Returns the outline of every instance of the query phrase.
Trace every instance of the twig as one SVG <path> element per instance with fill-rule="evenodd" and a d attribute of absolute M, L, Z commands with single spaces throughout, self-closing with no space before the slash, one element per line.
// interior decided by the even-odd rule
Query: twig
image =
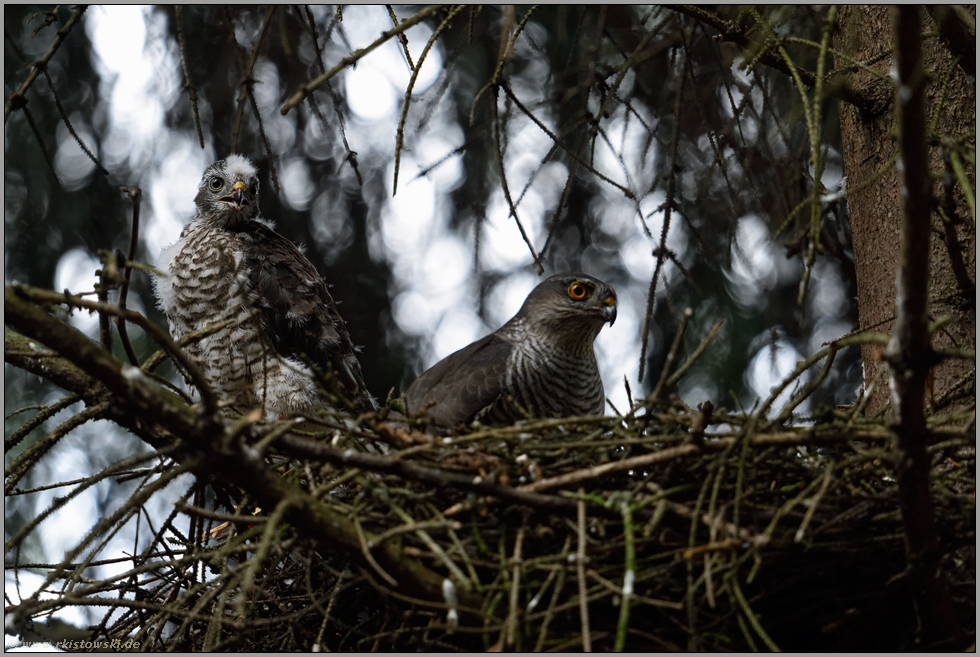
<path fill-rule="evenodd" d="M 813 190 L 811 206 L 810 235 L 798 295 L 797 302 L 801 306 L 805 299 L 808 281 L 814 264 L 817 250 L 821 250 L 820 239 L 821 194 L 824 190 L 822 180 L 824 161 L 820 153 L 821 108 L 823 101 L 825 69 L 830 38 L 836 27 L 837 5 L 832 5 L 828 8 L 818 55 L 817 71 L 812 103 L 809 104 L 809 112 L 812 116 L 812 120 L 808 122 L 808 130 L 810 134 L 810 166 L 813 172 Z M 795 80 L 799 81 L 799 72 L 786 53 L 784 48 L 780 45 L 780 52 L 784 57 L 793 72 Z M 808 108 L 804 105 L 805 113 Z"/>
<path fill-rule="evenodd" d="M 69 395 L 49 406 L 41 406 L 35 407 L 40 411 L 24 423 L 25 424 L 11 433 L 9 437 L 5 438 L 4 447 L 4 453 L 8 452 L 11 448 L 15 447 L 32 431 L 43 423 L 48 419 L 80 399 L 78 395 L 74 394 Z M 5 416 L 5 420 L 9 419 L 15 414 L 12 413 Z M 18 409 L 18 413 L 29 409 Z"/>
<path fill-rule="evenodd" d="M 956 209 L 954 175 L 949 150 L 944 148 L 944 160 L 946 171 L 942 181 L 943 189 L 943 199 L 938 209 L 942 222 L 944 242 L 949 256 L 949 263 L 961 295 L 964 301 L 974 299 L 976 295 L 976 288 L 963 257 L 963 249 L 958 238 L 955 224 L 959 218 Z"/>
<path fill-rule="evenodd" d="M 221 522 L 251 525 L 263 523 L 267 521 L 269 516 L 261 515 L 245 515 L 222 513 L 183 502 L 179 502 L 174 506 L 178 512 Z"/>
<path fill-rule="evenodd" d="M 781 652 L 775 643 L 764 630 L 758 617 L 752 610 L 738 583 L 737 571 L 730 571 L 726 579 L 732 593 L 743 613 L 757 634 L 772 652 Z"/>
<path fill-rule="evenodd" d="M 264 522 L 261 537 L 256 543 L 255 550 L 251 557 L 244 564 L 242 576 L 241 590 L 234 607 L 240 616 L 246 617 L 246 606 L 249 597 L 253 590 L 256 575 L 265 562 L 278 534 L 283 531 L 282 522 L 284 515 L 290 504 L 290 500 L 288 498 L 281 501 L 272 511 Z"/>
<path fill-rule="evenodd" d="M 451 527 L 454 523 L 446 520 L 436 521 L 429 523 L 417 523 L 411 515 L 395 503 L 391 502 L 391 508 L 402 520 L 408 524 L 397 529 L 414 532 L 447 569 L 451 575 L 452 579 L 468 589 L 469 579 L 455 563 L 451 560 L 443 549 L 428 533 L 425 529 L 425 525 L 430 524 L 441 527 Z M 380 536 L 369 542 L 369 548 L 382 542 Z M 390 530 L 387 534 L 391 534 Z"/>
<path fill-rule="evenodd" d="M 56 4 L 53 8 L 42 12 L 40 11 L 30 15 L 27 19 L 27 23 L 31 22 L 39 15 L 44 14 L 44 21 L 31 33 L 31 39 L 33 39 L 42 31 L 55 22 L 58 18 L 57 13 L 61 6 Z"/>
<path fill-rule="evenodd" d="M 318 77 L 308 82 L 287 101 L 280 110 L 282 115 L 286 115 L 290 110 L 301 102 L 307 96 L 346 67 L 357 62 L 362 58 L 393 37 L 406 31 L 440 9 L 443 5 L 431 5 L 410 18 L 401 21 L 399 25 L 391 30 L 382 32 L 381 36 L 365 48 L 359 49 L 342 59 L 330 70 Z"/>
<path fill-rule="evenodd" d="M 805 371 L 824 358 L 846 346 L 869 343 L 874 344 L 882 344 L 887 342 L 888 337 L 881 334 L 860 332 L 850 334 L 832 342 L 826 347 L 803 361 L 798 362 L 797 367 L 777 385 L 772 388 L 769 397 L 759 406 L 752 418 L 763 418 L 769 409 L 783 391 Z"/>
<path fill-rule="evenodd" d="M 601 180 L 623 193 L 626 198 L 633 199 L 633 193 L 630 189 L 616 182 L 596 169 L 590 164 L 578 153 L 574 151 L 557 135 L 551 130 L 523 104 L 506 82 L 501 82 L 499 86 L 519 110 L 523 113 L 557 145 L 571 158 L 573 163 L 584 168 Z M 559 204 L 558 213 L 564 205 Z M 574 169 L 569 176 L 574 176 Z"/>
<path fill-rule="evenodd" d="M 26 104 L 24 104 L 21 109 L 37 141 L 43 157 L 54 179 L 62 186 L 62 182 L 56 171 L 53 160 L 47 147 L 44 142 L 41 132 L 35 121 L 33 116 Z"/>
<path fill-rule="evenodd" d="M 244 65 L 240 82 L 241 88 L 237 101 L 236 116 L 232 136 L 231 152 L 236 152 L 246 98 L 252 108 L 258 123 L 260 136 L 265 150 L 270 169 L 270 174 L 276 194 L 280 192 L 280 187 L 272 153 L 271 145 L 265 132 L 263 120 L 256 103 L 252 87 L 255 82 L 252 76 L 259 53 L 260 48 L 267 34 L 277 7 L 273 5 L 268 9 L 257 39 L 252 49 L 248 63 Z M 241 62 L 240 53 L 236 47 Z"/>
<path fill-rule="evenodd" d="M 667 379 L 671 373 L 674 363 L 678 358 L 683 340 L 690 321 L 693 315 L 693 310 L 690 308 L 685 308 L 682 314 L 682 319 L 678 326 L 674 339 L 661 370 L 660 376 L 653 390 L 647 398 L 651 407 L 654 406 L 659 399 L 666 385 Z"/>
<path fill-rule="evenodd" d="M 408 45 L 408 40 L 404 33 L 399 33 L 398 38 L 399 42 L 402 46 L 403 51 L 410 70 L 415 70 L 416 66 L 412 60 Z M 385 5 L 394 27 L 397 28 L 399 24 L 399 21 L 391 5 Z M 322 60 L 321 63 L 321 71 L 325 70 L 322 65 Z M 317 45 L 318 56 L 319 54 L 319 49 Z"/>
<path fill-rule="evenodd" d="M 400 166 L 400 158 L 404 143 L 404 127 L 411 100 L 412 93 L 421 67 L 431 48 L 436 42 L 443 31 L 449 27 L 453 17 L 461 11 L 465 5 L 458 5 L 450 10 L 448 14 L 439 25 L 428 40 L 420 56 L 417 65 L 412 67 L 412 74 L 406 88 L 405 95 L 402 105 L 396 135 L 396 141 L 395 160 L 392 196 L 397 194 L 398 175 Z M 404 34 L 399 33 L 400 38 L 404 38 Z M 392 11 L 392 19 L 396 20 L 394 15 Z M 407 40 L 405 47 L 407 54 Z"/>
<path fill-rule="evenodd" d="M 678 369 L 675 373 L 670 376 L 666 384 L 669 388 L 678 382 L 704 352 L 708 346 L 726 322 L 726 320 L 722 320 L 713 327 L 698 346 Z"/>
<path fill-rule="evenodd" d="M 764 49 L 763 45 L 751 39 L 747 33 L 733 23 L 720 18 L 706 9 L 693 5 L 666 5 L 671 9 L 687 15 L 718 30 L 725 41 L 730 41 L 738 45 L 748 52 L 760 52 L 759 61 L 788 75 L 790 72 L 785 61 L 775 54 Z M 874 101 L 858 90 L 843 85 L 829 90 L 828 94 L 853 105 L 866 112 L 873 113 L 879 109 Z M 811 72 L 798 68 L 799 77 L 807 86 L 812 87 L 816 82 L 816 76 Z"/>
<path fill-rule="evenodd" d="M 280 186 L 279 182 L 271 145 L 264 128 L 264 124 L 255 99 L 252 84 L 246 84 L 245 89 L 249 102 L 257 119 L 260 135 L 266 154 L 273 186 L 277 194 L 280 193 Z"/>
<path fill-rule="evenodd" d="M 457 521 L 447 520 L 412 521 L 408 518 L 409 524 L 396 526 L 374 537 L 369 543 L 369 547 L 373 547 L 382 543 L 398 535 L 431 529 L 446 529 L 452 527 L 461 528 L 461 524 Z"/>
<path fill-rule="evenodd" d="M 592 650 L 589 626 L 588 595 L 585 570 L 586 554 L 586 510 L 584 498 L 584 489 L 579 488 L 578 492 L 579 498 L 577 505 L 578 523 L 577 521 L 578 537 L 576 556 L 576 573 L 577 577 L 581 631 L 581 639 L 583 652 L 591 652 Z"/>
<path fill-rule="evenodd" d="M 280 452 L 290 456 L 325 461 L 349 467 L 357 467 L 373 471 L 400 475 L 413 480 L 443 486 L 448 486 L 534 507 L 548 509 L 576 509 L 576 501 L 561 497 L 537 494 L 531 491 L 486 482 L 481 478 L 422 466 L 403 460 L 402 456 L 384 456 L 334 448 L 312 440 L 288 434 L 281 438 L 277 445 Z"/>
<path fill-rule="evenodd" d="M 560 596 L 564 588 L 566 577 L 566 568 L 561 568 L 557 570 L 557 579 L 548 606 L 543 615 L 537 641 L 535 645 L 534 652 L 541 652 L 545 641 L 547 637 L 548 628 L 555 615 L 557 604 Z M 559 556 L 565 562 L 570 555 L 571 535 L 567 535 Z M 531 604 L 528 605 L 527 613 L 531 613 Z"/>
<path fill-rule="evenodd" d="M 965 169 L 958 148 L 953 148 L 950 152 L 950 162 L 965 198 L 970 211 L 969 217 L 973 228 L 975 229 L 976 223 L 975 219 L 976 215 L 975 200 L 975 194 L 969 178 Z"/>
<path fill-rule="evenodd" d="M 4 494 L 10 494 L 21 480 L 41 458 L 63 438 L 74 429 L 92 419 L 98 419 L 108 407 L 107 402 L 89 407 L 70 417 L 63 423 L 33 443 L 4 469 Z"/>
<path fill-rule="evenodd" d="M 660 242 L 654 253 L 656 257 L 656 265 L 649 286 L 646 309 L 643 323 L 638 379 L 642 382 L 645 372 L 647 351 L 649 344 L 650 330 L 653 320 L 655 306 L 657 283 L 660 277 L 667 251 L 666 242 L 670 227 L 675 198 L 678 168 L 677 161 L 677 149 L 679 137 L 679 128 L 681 121 L 681 100 L 683 96 L 684 82 L 685 78 L 681 76 L 678 80 L 673 111 L 673 123 L 667 158 L 668 166 L 666 199 L 663 205 L 664 213 Z"/>
<path fill-rule="evenodd" d="M 189 68 L 182 19 L 182 5 L 174 5 L 175 21 L 175 27 L 177 34 L 181 60 L 182 69 L 184 76 L 184 89 L 187 90 L 193 113 L 195 125 L 201 148 L 205 148 L 202 126 L 200 119 L 196 87 L 192 83 Z"/>
<path fill-rule="evenodd" d="M 361 547 L 362 553 L 366 561 L 382 579 L 391 586 L 398 587 L 398 582 L 380 566 L 371 553 L 371 549 L 358 517 L 354 515 L 352 522 L 355 529 L 358 541 Z"/>
<path fill-rule="evenodd" d="M 123 192 L 129 196 L 133 204 L 133 212 L 131 226 L 131 231 L 128 252 L 125 259 L 124 277 L 119 297 L 118 304 L 121 309 L 125 310 L 132 273 L 131 263 L 135 260 L 139 234 L 139 225 L 142 190 L 137 186 L 136 188 L 122 188 Z M 116 320 L 117 328 L 125 351 L 132 365 L 140 366 L 128 336 L 125 321 L 117 315 Z"/>
<path fill-rule="evenodd" d="M 928 149 L 926 145 L 924 99 L 926 77 L 921 57 L 921 7 L 905 5 L 898 7 L 895 42 L 899 83 L 897 106 L 903 179 L 903 209 L 900 238 L 895 330 L 885 354 L 891 369 L 892 394 L 897 402 L 896 449 L 896 466 L 910 577 L 922 628 L 922 638 L 926 645 L 959 637 L 961 629 L 956 619 L 941 565 L 941 555 L 935 523 L 933 503 L 929 488 L 930 463 L 926 450 L 927 435 L 924 402 L 926 380 L 934 358 L 928 326 L 930 221 L 932 199 Z"/>
<path fill-rule="evenodd" d="M 12 302 L 19 297 L 40 303 L 53 304 L 64 303 L 75 307 L 115 314 L 139 326 L 169 353 L 180 367 L 184 368 L 194 384 L 199 389 L 202 403 L 209 414 L 213 414 L 217 408 L 217 399 L 197 365 L 193 363 L 163 330 L 140 313 L 122 309 L 115 305 L 88 301 L 77 296 L 65 293 L 59 294 L 51 291 L 24 285 L 5 285 L 5 309 L 9 314 Z M 18 315 L 21 319 L 38 328 L 42 328 L 39 316 Z M 71 340 L 64 341 L 55 338 L 53 334 L 49 337 L 54 344 L 71 344 Z M 54 329 L 56 333 L 62 333 L 61 329 L 45 323 L 44 328 Z M 67 326 L 59 322 L 67 330 Z"/>
<path fill-rule="evenodd" d="M 494 143 L 494 152 L 500 173 L 501 184 L 510 214 L 514 218 L 520 233 L 531 254 L 539 275 L 543 274 L 544 268 L 519 217 L 510 193 L 504 163 L 504 159 L 500 141 L 501 126 L 499 122 L 497 106 L 497 88 L 494 86 L 491 103 L 491 120 Z"/>
<path fill-rule="evenodd" d="M 340 591 L 342 582 L 348 575 L 348 571 L 344 569 L 341 573 L 332 589 L 329 601 L 323 613 L 323 618 L 317 636 L 316 641 L 313 646 L 313 652 L 319 652 L 322 646 L 323 635 L 326 629 L 327 623 L 331 616 L 331 611 L 336 601 L 337 595 Z"/>
<path fill-rule="evenodd" d="M 69 132 L 79 146 L 83 151 L 95 165 L 97 169 L 102 175 L 107 176 L 109 173 L 76 132 L 68 116 L 68 113 L 62 105 L 49 73 L 46 66 L 43 70 L 46 81 L 51 91 L 58 111 Z"/>
<path fill-rule="evenodd" d="M 514 648 L 517 631 L 517 622 L 521 577 L 523 545 L 526 528 L 526 524 L 522 524 L 518 531 L 516 536 L 513 555 L 511 561 L 511 585 L 508 614 L 505 625 L 506 631 L 505 646 L 510 649 Z M 525 512 L 524 517 L 526 522 L 527 515 Z"/>
<path fill-rule="evenodd" d="M 625 647 L 626 636 L 629 628 L 630 609 L 632 601 L 636 576 L 636 552 L 631 502 L 628 498 L 620 501 L 623 524 L 625 557 L 624 562 L 624 574 L 622 592 L 620 600 L 620 611 L 614 648 L 614 652 L 622 652 Z"/>
<path fill-rule="evenodd" d="M 343 114 L 340 110 L 342 102 L 329 82 L 325 85 L 332 98 L 334 111 L 337 117 L 341 136 L 346 156 L 338 168 L 338 174 L 345 164 L 349 163 L 355 175 L 359 186 L 363 186 L 363 180 L 358 166 L 357 153 L 351 150 L 346 134 L 346 123 Z M 320 122 L 325 135 L 332 131 L 314 94 L 310 94 L 308 98 L 311 108 Z"/>
<path fill-rule="evenodd" d="M 820 502 L 827 491 L 833 478 L 833 461 L 829 461 L 826 466 L 822 483 L 819 490 L 810 501 L 808 505 L 802 521 L 794 536 L 794 541 L 798 543 L 803 541 L 807 529 L 818 507 Z"/>
<path fill-rule="evenodd" d="M 102 269 L 97 271 L 99 279 L 95 286 L 98 301 L 103 305 L 108 306 L 108 293 L 118 273 L 113 255 L 105 256 Z M 98 310 L 100 344 L 105 351 L 112 352 L 112 337 L 109 316 L 104 310 Z"/>
<path fill-rule="evenodd" d="M 693 445 L 683 445 L 676 447 L 668 448 L 646 454 L 567 473 L 562 475 L 519 486 L 516 490 L 530 492 L 551 489 L 597 478 L 609 473 L 632 469 L 657 462 L 664 461 L 695 453 L 699 448 Z"/>
<path fill-rule="evenodd" d="M 36 603 L 40 594 L 54 581 L 65 574 L 68 564 L 72 563 L 94 540 L 150 498 L 156 491 L 161 490 L 189 468 L 181 464 L 164 473 L 156 480 L 136 492 L 119 508 L 109 515 L 99 520 L 88 532 L 85 537 L 67 552 L 62 562 L 47 575 L 44 582 L 26 602 Z M 39 523 L 87 489 L 118 470 L 127 469 L 136 463 L 155 457 L 155 453 L 141 455 L 111 464 L 100 473 L 50 506 L 41 514 L 30 522 L 25 524 L 15 535 L 5 542 L 4 548 L 5 553 L 21 542 Z M 92 550 L 87 560 L 91 560 L 98 551 Z M 81 571 L 85 561 L 76 568 L 76 572 Z"/>
<path fill-rule="evenodd" d="M 32 70 L 28 77 L 18 90 L 9 96 L 5 109 L 5 124 L 12 110 L 26 107 L 26 92 L 33 84 L 40 72 L 45 69 L 49 61 L 57 51 L 67 36 L 74 27 L 87 8 L 87 5 L 80 5 L 65 24 L 59 29 L 53 42 L 49 49 L 41 58 L 32 64 Z"/>

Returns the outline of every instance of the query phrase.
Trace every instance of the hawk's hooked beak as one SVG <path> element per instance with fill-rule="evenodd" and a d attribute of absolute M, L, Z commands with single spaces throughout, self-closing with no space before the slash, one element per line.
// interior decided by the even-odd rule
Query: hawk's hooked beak
<path fill-rule="evenodd" d="M 603 302 L 604 307 L 601 311 L 603 317 L 609 322 L 610 326 L 614 325 L 617 315 L 617 302 L 614 296 L 610 295 Z"/>
<path fill-rule="evenodd" d="M 219 201 L 233 206 L 236 210 L 240 210 L 249 204 L 245 196 L 246 185 L 241 181 L 236 181 L 232 188 L 232 193 L 230 195 L 219 198 Z"/>

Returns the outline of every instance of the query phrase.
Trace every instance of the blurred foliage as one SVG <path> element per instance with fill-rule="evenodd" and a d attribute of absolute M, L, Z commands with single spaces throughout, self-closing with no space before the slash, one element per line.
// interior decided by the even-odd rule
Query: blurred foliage
<path fill-rule="evenodd" d="M 475 286 L 483 302 L 496 283 L 518 271 L 535 271 L 529 254 L 520 270 L 500 271 L 481 266 L 481 227 L 502 187 L 494 134 L 498 134 L 505 162 L 517 159 L 531 121 L 540 121 L 561 141 L 523 178 L 508 170 L 510 195 L 518 201 L 522 183 L 559 163 L 559 176 L 541 175 L 536 185 L 548 190 L 542 237 L 533 245 L 548 271 L 583 269 L 640 298 L 651 286 L 628 269 L 622 256 L 625 223 L 639 223 L 648 235 L 650 262 L 664 258 L 644 371 L 659 372 L 681 309 L 689 305 L 707 328 L 725 318 L 724 347 L 700 364 L 692 379 L 712 382 L 719 403 L 752 402 L 744 368 L 766 343 L 807 355 L 816 320 L 830 318 L 794 301 L 808 232 L 803 212 L 776 239 L 787 245 L 787 263 L 776 263 L 780 274 L 755 281 L 732 276 L 731 261 L 746 255 L 735 239 L 740 220 L 755 216 L 772 232 L 813 189 L 808 137 L 798 93 L 790 77 L 749 60 L 751 54 L 713 37 L 715 31 L 671 8 L 622 6 L 520 6 L 513 15 L 498 7 L 471 6 L 457 13 L 434 42 L 443 62 L 437 81 L 411 99 L 404 126 L 403 159 L 428 133 L 460 134 L 461 179 L 447 197 L 448 227 L 473 249 Z M 340 75 L 287 114 L 255 112 L 241 82 L 250 69 L 252 91 L 278 95 L 279 106 L 307 81 L 350 53 L 350 9 L 189 6 L 181 10 L 179 26 L 173 8 L 150 10 L 145 49 L 171 53 L 167 65 L 185 65 L 195 91 L 205 146 L 217 158 L 235 149 L 258 159 L 264 176 L 263 210 L 289 238 L 309 246 L 309 255 L 334 290 L 354 338 L 364 346 L 362 360 L 370 388 L 383 397 L 390 388 L 402 389 L 420 369 L 418 337 L 406 335 L 391 317 L 391 298 L 411 283 L 395 279 L 390 260 L 376 247 L 395 149 L 395 133 L 383 136 L 384 146 L 353 154 L 345 145 L 346 133 L 372 128 L 348 108 Z M 104 144 L 111 130 L 112 78 L 101 72 L 88 24 L 94 16 L 84 14 L 46 67 L 54 87 L 39 79 L 26 93 L 27 106 L 41 139 L 34 135 L 24 111 L 14 110 L 6 124 L 5 165 L 6 279 L 50 287 L 61 255 L 79 246 L 89 253 L 127 247 L 131 208 L 117 186 L 167 185 L 160 163 L 179 136 L 196 141 L 195 110 L 186 90 L 164 96 L 165 120 L 152 153 L 135 151 L 119 157 L 120 145 Z M 46 15 L 37 7 L 6 5 L 6 94 L 14 93 L 25 80 L 26 64 L 46 51 L 54 33 L 76 9 L 55 8 L 55 23 L 31 37 Z M 844 285 L 841 305 L 829 311 L 843 326 L 854 325 L 854 286 L 844 205 L 824 210 L 825 262 L 839 274 L 827 285 Z M 66 190 L 45 163 L 44 150 L 56 161 L 75 146 L 56 107 L 54 91 L 76 130 L 110 172 L 105 177 L 92 167 Z M 821 12 L 811 7 L 768 7 L 764 19 L 782 34 L 817 39 L 821 28 Z M 294 210 L 275 189 L 285 163 L 301 160 L 313 185 L 311 212 Z M 834 383 L 817 392 L 816 403 L 850 402 L 859 380 L 853 348 L 836 367 Z M 820 135 L 825 166 L 840 173 L 834 99 L 824 99 Z M 670 187 L 671 235 L 684 250 L 662 252 L 659 232 Z M 813 70 L 818 52 L 808 43 L 785 45 L 799 66 Z M 134 290 L 151 316 L 161 323 L 146 276 L 135 276 Z M 744 8 L 719 7 L 716 17 L 746 26 L 754 20 Z M 603 170 L 597 154 L 609 150 L 627 172 Z M 430 13 L 425 23 L 436 30 L 451 10 Z M 136 258 L 152 264 L 158 255 L 141 244 Z M 502 38 L 513 42 L 498 73 Z M 417 174 L 401 168 L 402 188 Z M 143 220 L 153 213 L 146 195 Z"/>

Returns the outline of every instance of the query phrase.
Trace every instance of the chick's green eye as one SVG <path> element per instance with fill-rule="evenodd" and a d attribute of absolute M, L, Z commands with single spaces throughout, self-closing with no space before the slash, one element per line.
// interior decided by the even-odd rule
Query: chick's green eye
<path fill-rule="evenodd" d="M 223 180 L 219 177 L 212 177 L 209 182 L 209 188 L 213 191 L 220 191 L 224 185 Z"/>
<path fill-rule="evenodd" d="M 570 297 L 575 300 L 584 300 L 590 296 L 590 290 L 587 286 L 580 282 L 577 281 L 570 284 L 567 289 L 567 292 Z"/>

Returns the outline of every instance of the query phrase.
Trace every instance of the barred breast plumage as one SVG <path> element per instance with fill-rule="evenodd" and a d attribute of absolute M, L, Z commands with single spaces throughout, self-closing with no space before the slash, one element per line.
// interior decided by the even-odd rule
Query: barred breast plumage
<path fill-rule="evenodd" d="M 254 166 L 244 157 L 235 155 L 211 165 L 204 174 L 196 201 L 198 214 L 182 231 L 179 241 L 162 252 L 160 266 L 169 276 L 155 282 L 160 305 L 168 317 L 172 336 L 177 340 L 189 332 L 229 320 L 231 325 L 185 347 L 188 356 L 202 369 L 207 382 L 223 404 L 240 413 L 259 407 L 267 418 L 274 419 L 312 413 L 330 403 L 317 387 L 310 367 L 316 368 L 330 382 L 329 394 L 361 412 L 378 408 L 366 389 L 355 349 L 331 294 L 314 267 L 294 244 L 260 222 L 258 211 L 258 178 Z"/>
<path fill-rule="evenodd" d="M 404 400 L 409 414 L 425 414 L 434 424 L 451 425 L 476 419 L 493 424 L 504 424 L 528 417 L 560 417 L 603 413 L 605 404 L 604 392 L 593 348 L 594 340 L 606 322 L 613 323 L 616 316 L 616 295 L 610 286 L 581 272 L 551 276 L 533 290 L 516 316 L 495 332 L 448 356 L 418 377 L 405 393 Z"/>

